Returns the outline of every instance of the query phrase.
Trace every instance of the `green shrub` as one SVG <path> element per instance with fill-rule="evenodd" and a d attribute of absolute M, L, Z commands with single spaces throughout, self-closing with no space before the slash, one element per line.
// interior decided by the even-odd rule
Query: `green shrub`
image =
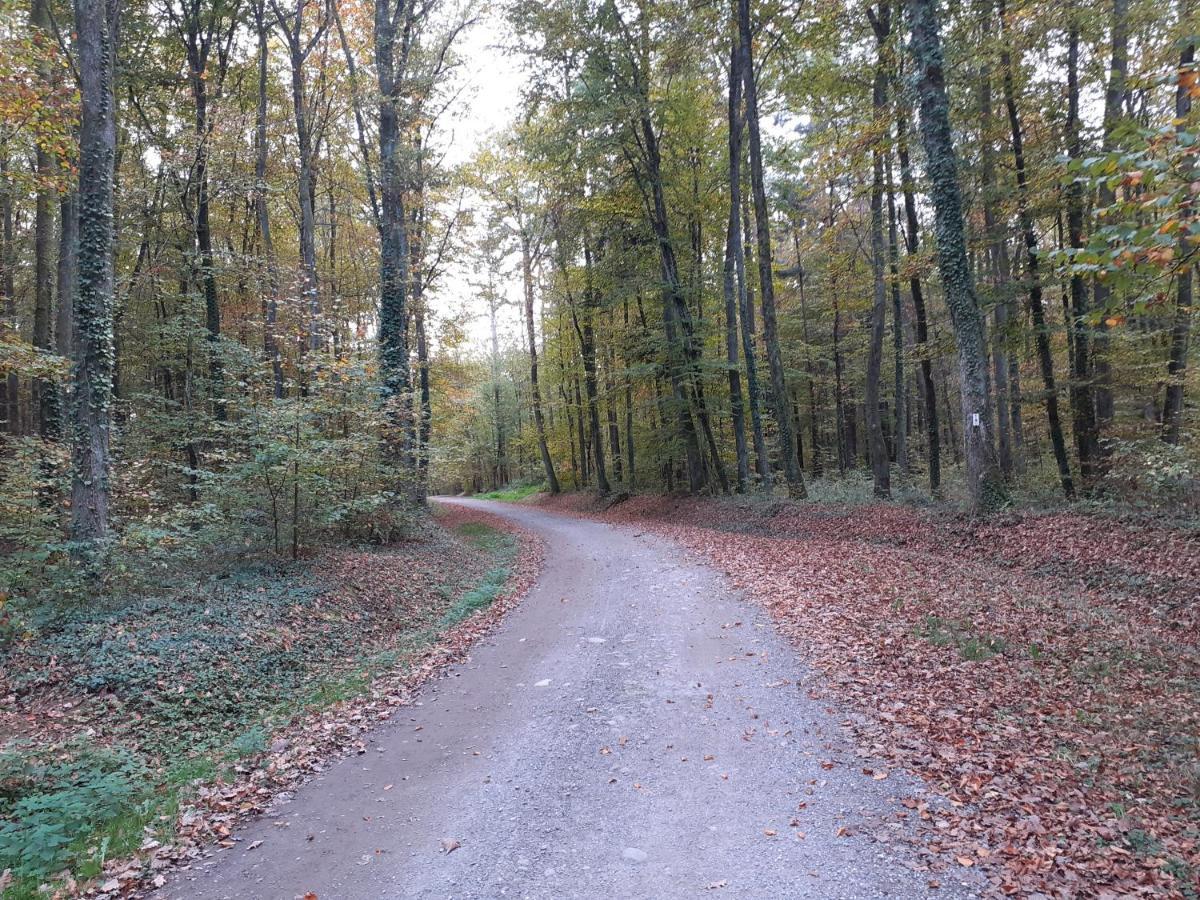
<path fill-rule="evenodd" d="M 0 869 L 10 868 L 17 877 L 43 878 L 57 871 L 78 856 L 83 841 L 96 830 L 133 811 L 152 789 L 148 771 L 132 754 L 120 748 L 97 747 L 79 739 L 71 744 L 48 748 L 16 743 L 0 755 Z"/>

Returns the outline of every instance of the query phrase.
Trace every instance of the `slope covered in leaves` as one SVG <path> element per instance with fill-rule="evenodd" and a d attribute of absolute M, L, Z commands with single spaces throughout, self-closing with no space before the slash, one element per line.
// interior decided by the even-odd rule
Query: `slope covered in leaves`
<path fill-rule="evenodd" d="M 230 571 L 158 597 L 138 597 L 61 610 L 0 657 L 0 743 L 0 894 L 31 897 L 40 882 L 57 883 L 62 895 L 128 896 L 140 886 L 160 882 L 169 865 L 194 859 L 207 846 L 229 841 L 234 821 L 264 808 L 337 756 L 362 747 L 363 732 L 409 698 L 420 683 L 458 657 L 517 600 L 536 573 L 541 543 L 494 516 L 455 507 L 445 510 L 413 540 L 382 548 L 336 548 L 306 564 Z"/>
<path fill-rule="evenodd" d="M 983 866 L 997 891 L 1019 896 L 1197 896 L 1200 873 L 1200 654 L 1198 648 L 1200 541 L 1195 534 L 1075 514 L 1028 516 L 978 523 L 894 506 L 830 507 L 638 497 L 598 513 L 607 520 L 649 527 L 709 560 L 762 604 L 823 675 L 831 695 L 868 714 L 853 725 L 865 746 L 920 774 L 952 801 L 953 814 L 916 809 L 929 828 L 929 846 L 963 866 Z M 576 497 L 552 505 L 586 511 L 594 509 Z"/>

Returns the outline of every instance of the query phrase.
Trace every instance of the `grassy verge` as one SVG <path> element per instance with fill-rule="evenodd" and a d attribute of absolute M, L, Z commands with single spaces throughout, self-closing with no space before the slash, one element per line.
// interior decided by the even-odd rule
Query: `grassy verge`
<path fill-rule="evenodd" d="M 302 566 L 242 568 L 162 596 L 132 598 L 44 612 L 24 641 L 7 648 L 2 671 L 12 695 L 4 700 L 5 743 L 0 753 L 0 872 L 4 898 L 34 898 L 45 883 L 65 885 L 106 874 L 106 862 L 173 839 L 179 812 L 203 783 L 232 782 L 248 760 L 268 748 L 279 729 L 331 706 L 367 694 L 377 676 L 407 669 L 450 628 L 488 606 L 502 591 L 518 556 L 516 536 L 470 521 L 449 529 L 434 529 L 427 540 L 379 551 L 339 551 L 333 559 Z"/>
<path fill-rule="evenodd" d="M 474 496 L 479 499 L 498 500 L 512 502 L 520 501 L 544 490 L 542 483 L 512 486 L 484 493 L 479 493 Z"/>

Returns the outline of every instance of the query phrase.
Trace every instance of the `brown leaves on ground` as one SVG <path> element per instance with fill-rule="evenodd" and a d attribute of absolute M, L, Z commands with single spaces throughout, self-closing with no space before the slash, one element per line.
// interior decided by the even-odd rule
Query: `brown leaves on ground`
<path fill-rule="evenodd" d="M 998 893 L 1017 896 L 1195 897 L 1200 882 L 1200 534 L 1074 513 L 1014 516 L 979 523 L 890 505 L 847 508 L 636 497 L 603 513 L 603 518 L 655 529 L 710 561 L 762 604 L 823 674 L 829 692 L 869 715 L 850 722 L 865 751 L 920 774 L 951 803 L 935 810 L 911 800 L 911 812 L 927 829 L 927 846 L 955 865 L 982 869 Z"/>

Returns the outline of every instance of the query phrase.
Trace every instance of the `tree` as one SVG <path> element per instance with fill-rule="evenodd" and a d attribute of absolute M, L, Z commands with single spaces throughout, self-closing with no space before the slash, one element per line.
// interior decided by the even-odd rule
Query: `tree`
<path fill-rule="evenodd" d="M 114 94 L 121 8 L 118 0 L 75 0 L 75 17 L 78 65 L 82 106 L 80 121 L 79 156 L 77 283 L 74 294 L 73 332 L 75 336 L 72 461 L 71 536 L 78 543 L 94 546 L 108 539 L 110 527 L 110 432 L 114 358 L 113 329 L 114 278 L 113 267 L 113 199 L 116 146 L 116 107 Z"/>
<path fill-rule="evenodd" d="M 788 408 L 788 392 L 779 342 L 774 286 L 773 262 L 764 178 L 756 78 L 752 48 L 753 34 L 750 18 L 749 0 L 738 0 L 738 24 L 744 56 L 745 116 L 748 129 L 750 170 L 755 216 L 759 273 L 765 345 L 771 380 L 772 397 L 780 445 L 780 455 L 790 495 L 802 499 L 807 493 L 795 450 L 795 440 Z"/>
<path fill-rule="evenodd" d="M 956 152 L 954 148 L 935 0 L 908 0 L 906 8 L 911 36 L 910 51 L 917 69 L 916 83 L 931 199 L 935 210 L 935 235 L 939 268 L 957 341 L 967 480 L 971 509 L 984 513 L 996 509 L 1008 500 L 997 460 L 990 428 L 991 416 L 986 374 L 987 356 L 982 324 L 967 256 Z"/>

